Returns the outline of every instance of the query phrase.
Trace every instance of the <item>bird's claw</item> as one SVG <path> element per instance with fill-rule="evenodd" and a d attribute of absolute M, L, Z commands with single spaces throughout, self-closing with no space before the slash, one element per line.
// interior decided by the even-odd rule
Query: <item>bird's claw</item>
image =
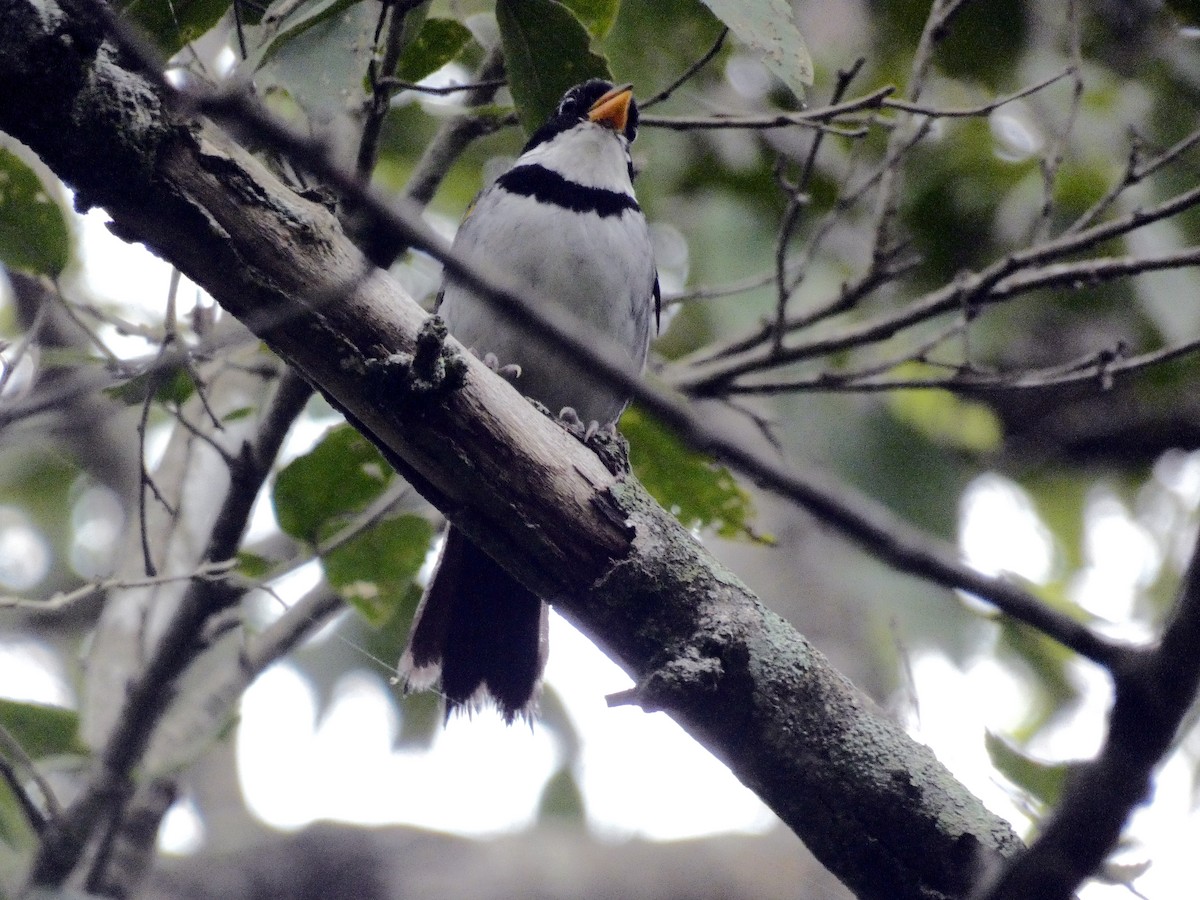
<path fill-rule="evenodd" d="M 509 364 L 501 365 L 497 355 L 491 352 L 485 352 L 480 360 L 492 371 L 509 381 L 515 381 L 521 377 L 522 369 L 519 364 Z"/>
<path fill-rule="evenodd" d="M 627 441 L 617 431 L 615 423 L 601 424 L 595 420 L 584 423 L 573 407 L 564 407 L 556 419 L 562 427 L 599 456 L 601 460 L 614 475 L 624 475 L 630 471 Z"/>

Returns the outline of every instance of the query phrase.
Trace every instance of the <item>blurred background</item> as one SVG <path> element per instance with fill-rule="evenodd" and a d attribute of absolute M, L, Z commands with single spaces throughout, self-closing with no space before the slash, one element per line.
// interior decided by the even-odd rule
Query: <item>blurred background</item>
<path fill-rule="evenodd" d="M 490 709 L 442 726 L 434 695 L 402 696 L 392 676 L 441 526 L 437 514 L 386 470 L 319 397 L 297 419 L 253 512 L 235 567 L 245 598 L 187 678 L 142 770 L 172 787 L 146 896 L 567 897 L 849 897 L 726 769 L 664 716 L 605 705 L 630 680 L 563 620 L 555 618 L 541 719 L 507 729 Z M 813 129 L 685 129 L 652 120 L 799 110 L 796 95 L 734 34 L 693 78 L 649 111 L 634 150 L 639 200 L 653 228 L 666 307 L 652 377 L 687 385 L 709 355 L 776 318 L 778 261 L 793 284 L 789 314 L 820 309 L 867 268 L 880 233 L 872 191 L 856 195 L 903 128 L 929 126 L 897 168 L 895 244 L 902 271 L 859 303 L 797 332 L 814 340 L 903 310 L 933 289 L 1066 229 L 1110 193 L 1109 218 L 1196 187 L 1198 156 L 1184 152 L 1116 192 L 1133 167 L 1200 129 L 1200 36 L 1189 4 L 994 2 L 966 4 L 933 54 L 919 102 L 932 109 L 968 111 L 1077 67 L 1041 90 L 976 115 L 928 118 L 871 107 L 814 146 Z M 109 234 L 103 213 L 74 214 L 68 191 L 11 140 L 0 153 L 14 190 L 0 200 L 6 278 L 0 282 L 0 588 L 0 721 L 64 798 L 112 721 L 123 682 L 181 586 L 138 579 L 146 537 L 186 571 L 229 478 L 221 454 L 247 437 L 281 377 L 280 363 L 167 264 Z M 972 567 L 1025 580 L 1045 600 L 1117 638 L 1152 639 L 1170 606 L 1195 539 L 1200 477 L 1195 355 L 1184 355 L 1121 378 L 978 390 L 859 390 L 814 382 L 868 369 L 890 377 L 1063 371 L 1188 344 L 1200 338 L 1200 279 L 1183 263 L 1121 280 L 1057 284 L 770 371 L 806 388 L 697 398 L 754 442 L 824 470 L 894 510 L 910 527 L 955 543 Z M 638 475 L 724 562 L 1029 840 L 1076 761 L 1092 755 L 1103 741 L 1110 690 L 1102 671 L 974 600 L 892 571 L 804 513 L 692 453 L 635 407 L 623 422 Z M 311 20 L 271 44 L 265 19 L 246 30 L 272 49 L 241 62 L 234 15 L 222 6 L 188 31 L 185 10 L 154 32 L 184 78 L 249 72 L 276 109 L 353 154 L 377 4 L 299 4 Z M 911 0 L 805 0 L 794 11 L 816 73 L 807 103 L 819 107 L 860 57 L 845 99 L 893 84 L 905 95 L 929 5 Z M 1194 876 L 1198 739 L 1185 728 L 1111 867 L 1081 897 L 1183 897 Z M 643 99 L 664 88 L 719 41 L 723 24 L 699 1 L 594 3 L 591 45 Z M 404 78 L 435 87 L 471 81 L 499 38 L 490 3 L 438 2 L 426 5 Z M 449 237 L 472 196 L 516 157 L 524 140 L 504 88 L 475 112 L 487 125 L 440 176 L 426 216 Z M 374 182 L 404 193 L 440 129 L 463 112 L 461 95 L 396 91 L 381 119 Z M 1189 248 L 1200 232 L 1199 214 L 1193 208 L 1095 248 L 1095 255 L 1161 256 Z M 311 626 L 246 686 L 231 677 L 242 643 L 274 632 L 291 608 Z M 1 880 L 15 884 L 33 841 L 11 790 L 0 799 Z M 391 270 L 428 307 L 441 279 L 436 262 L 409 252 Z M 201 348 L 184 364 L 146 374 L 144 363 L 170 347 Z M 127 14 L 154 29 L 155 5 L 132 3 Z M 802 204 L 792 212 L 789 191 L 808 164 Z"/>

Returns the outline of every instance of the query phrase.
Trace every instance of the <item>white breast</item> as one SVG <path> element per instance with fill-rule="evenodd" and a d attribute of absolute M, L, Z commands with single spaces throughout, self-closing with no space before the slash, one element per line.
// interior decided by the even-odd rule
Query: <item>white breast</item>
<path fill-rule="evenodd" d="M 638 374 L 644 365 L 649 339 L 655 267 L 647 224 L 639 209 L 626 209 L 619 215 L 603 217 L 595 213 L 577 213 L 493 186 L 483 193 L 456 237 L 453 247 L 505 272 L 537 296 L 567 307 L 592 328 L 625 350 L 629 372 Z M 584 421 L 615 422 L 627 400 L 602 386 L 566 356 L 503 319 L 474 294 L 448 282 L 439 309 L 454 336 L 478 353 L 494 353 L 501 364 L 519 364 L 524 372 L 515 387 L 546 405 L 554 414 L 570 405 Z M 563 133 L 521 157 L 517 165 L 538 163 L 582 184 L 631 193 L 624 141 L 598 125 Z"/>

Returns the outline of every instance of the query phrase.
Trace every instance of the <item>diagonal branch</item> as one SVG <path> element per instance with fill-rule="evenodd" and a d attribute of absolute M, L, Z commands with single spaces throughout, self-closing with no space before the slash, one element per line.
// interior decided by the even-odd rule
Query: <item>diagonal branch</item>
<path fill-rule="evenodd" d="M 100 52 L 96 20 L 68 5 L 68 15 L 45 17 L 23 0 L 0 0 L 0 12 L 10 28 L 0 58 L 0 80 L 24 83 L 38 104 L 0 95 L 0 127 L 16 132 L 76 187 L 81 202 L 102 203 L 129 234 L 140 236 L 245 320 L 272 323 L 259 333 L 419 478 L 449 515 L 541 594 L 561 598 L 560 607 L 636 677 L 643 706 L 666 709 L 752 786 L 833 870 L 865 898 L 964 897 L 979 867 L 1013 854 L 1020 842 L 922 748 L 879 714 L 797 634 L 768 611 L 632 481 L 615 478 L 594 454 L 526 403 L 512 387 L 449 343 L 466 376 L 463 386 L 438 399 L 374 384 L 371 374 L 395 352 L 413 353 L 425 316 L 385 273 L 369 270 L 328 211 L 290 192 L 231 141 L 202 121 L 173 117 L 151 87 Z M 39 857 L 34 881 L 56 885 L 66 878 L 96 822 L 106 791 L 93 791 L 68 811 Z M 97 783 L 111 792 L 110 764 L 126 765 L 135 746 L 107 752 Z M 400 220 L 423 244 L 447 253 L 413 218 Z M 477 268 L 446 256 L 458 276 L 482 280 Z M 338 290 L 339 302 L 314 305 L 306 299 Z"/>
<path fill-rule="evenodd" d="M 1132 654 L 1115 671 L 1115 694 L 1107 738 L 1101 752 L 1070 781 L 1058 807 L 1043 825 L 1042 833 L 1031 849 L 999 874 L 994 883 L 979 895 L 980 900 L 1023 900 L 1032 896 L 1044 900 L 1069 900 L 1084 880 L 1097 870 L 1116 847 L 1124 824 L 1134 809 L 1150 797 L 1152 773 L 1167 754 L 1200 686 L 1200 574 L 1200 544 L 1196 545 L 1174 608 L 1157 646 Z"/>

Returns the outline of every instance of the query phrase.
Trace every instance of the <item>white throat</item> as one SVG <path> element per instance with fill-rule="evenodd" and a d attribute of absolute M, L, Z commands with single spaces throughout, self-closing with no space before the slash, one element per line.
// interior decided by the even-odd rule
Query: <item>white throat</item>
<path fill-rule="evenodd" d="M 632 195 L 633 191 L 629 175 L 628 143 L 625 137 L 599 124 L 584 122 L 531 149 L 520 157 L 517 164 L 539 164 L 582 186 L 602 188 Z"/>

